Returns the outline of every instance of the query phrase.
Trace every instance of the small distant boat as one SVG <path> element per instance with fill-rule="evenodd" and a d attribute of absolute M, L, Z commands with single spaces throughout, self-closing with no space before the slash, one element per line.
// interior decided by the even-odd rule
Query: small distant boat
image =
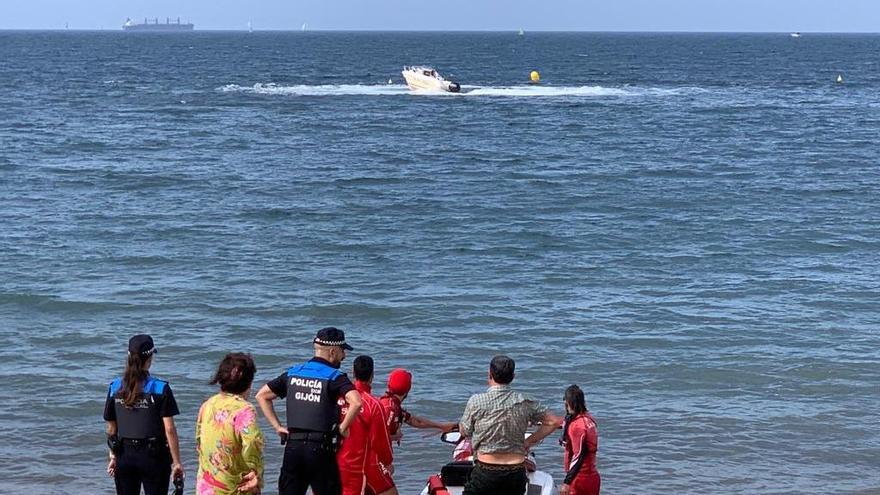
<path fill-rule="evenodd" d="M 524 36 L 525 33 L 523 29 L 521 27 L 518 32 L 518 36 Z"/>
<path fill-rule="evenodd" d="M 791 37 L 796 38 L 800 38 L 802 36 L 800 32 L 794 32 L 790 34 Z"/>
<path fill-rule="evenodd" d="M 253 32 L 253 29 L 251 21 L 248 21 L 247 25 L 248 29 L 248 32 L 251 33 Z"/>
<path fill-rule="evenodd" d="M 456 93 L 460 92 L 460 86 L 457 82 L 449 81 L 444 78 L 433 68 L 425 66 L 410 66 L 403 69 L 402 74 L 410 90 L 442 91 L 447 92 Z"/>
<path fill-rule="evenodd" d="M 307 31 L 307 23 L 303 23 L 301 27 L 301 31 L 303 32 Z"/>

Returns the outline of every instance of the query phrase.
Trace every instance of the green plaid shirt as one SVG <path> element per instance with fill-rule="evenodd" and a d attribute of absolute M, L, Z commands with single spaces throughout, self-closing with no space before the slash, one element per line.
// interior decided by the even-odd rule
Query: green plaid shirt
<path fill-rule="evenodd" d="M 496 385 L 488 389 L 485 393 L 473 395 L 468 402 L 460 422 L 463 435 L 470 437 L 475 455 L 497 453 L 513 453 L 525 455 L 524 440 L 528 426 L 542 421 L 548 409 L 529 396 L 513 391 L 509 385 Z"/>

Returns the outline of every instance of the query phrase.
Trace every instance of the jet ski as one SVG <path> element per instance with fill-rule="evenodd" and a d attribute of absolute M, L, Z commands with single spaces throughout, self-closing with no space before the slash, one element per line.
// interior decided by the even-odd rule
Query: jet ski
<path fill-rule="evenodd" d="M 469 439 L 463 438 L 458 431 L 441 434 L 441 441 L 455 445 L 452 462 L 448 463 L 442 467 L 440 473 L 430 476 L 425 487 L 419 495 L 462 495 L 463 490 L 471 471 L 474 467 L 472 446 Z M 558 493 L 553 478 L 546 472 L 538 470 L 533 452 L 529 454 L 525 461 L 529 482 L 525 495 L 554 495 Z"/>
<path fill-rule="evenodd" d="M 433 68 L 425 66 L 408 66 L 403 69 L 402 74 L 407 83 L 409 89 L 414 90 L 441 91 L 455 93 L 460 92 L 461 88 L 459 84 L 455 82 L 446 80 Z"/>

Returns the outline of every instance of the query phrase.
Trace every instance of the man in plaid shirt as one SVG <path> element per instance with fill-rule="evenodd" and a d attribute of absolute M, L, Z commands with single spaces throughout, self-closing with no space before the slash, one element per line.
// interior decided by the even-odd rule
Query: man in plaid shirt
<path fill-rule="evenodd" d="M 528 481 L 525 465 L 525 457 L 529 449 L 557 429 L 562 420 L 532 398 L 513 390 L 510 385 L 514 377 L 515 361 L 509 357 L 501 355 L 493 358 L 489 368 L 489 388 L 485 393 L 473 395 L 468 402 L 460 422 L 460 430 L 463 436 L 470 437 L 475 459 L 475 466 L 462 495 L 525 495 Z M 526 440 L 525 435 L 528 427 L 541 423 L 540 428 Z"/>

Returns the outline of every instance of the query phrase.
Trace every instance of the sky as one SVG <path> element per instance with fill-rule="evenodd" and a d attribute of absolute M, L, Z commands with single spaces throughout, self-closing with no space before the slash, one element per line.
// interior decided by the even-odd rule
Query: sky
<path fill-rule="evenodd" d="M 67 25 L 72 29 L 119 29 L 127 17 L 142 21 L 144 17 L 175 18 L 193 22 L 198 30 L 221 29 L 246 29 L 249 21 L 256 30 L 299 30 L 305 22 L 310 30 L 482 30 L 579 31 L 806 32 L 880 32 L 880 0 L 483 0 L 444 0 L 425 2 L 404 0 L 0 0 L 0 29 L 62 29 Z"/>

